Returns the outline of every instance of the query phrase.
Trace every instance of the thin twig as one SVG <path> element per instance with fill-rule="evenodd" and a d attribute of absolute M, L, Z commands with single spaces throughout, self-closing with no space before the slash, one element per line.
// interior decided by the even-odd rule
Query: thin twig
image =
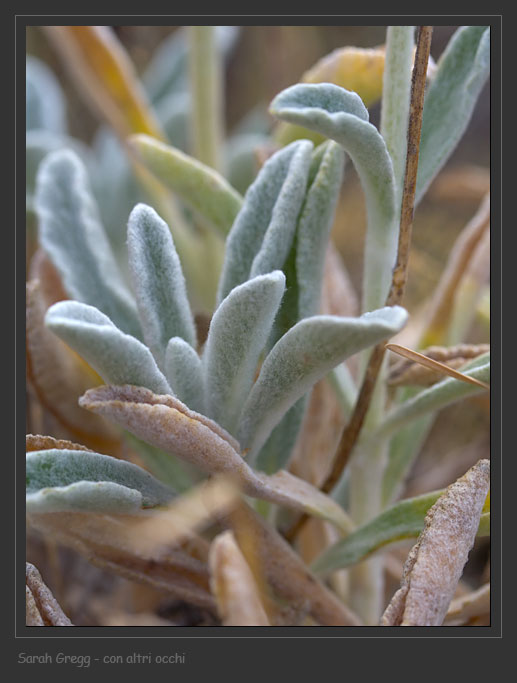
<path fill-rule="evenodd" d="M 398 305 L 402 300 L 406 283 L 413 218 L 417 171 L 427 68 L 433 27 L 429 26 L 420 26 L 418 32 L 417 45 L 412 78 L 410 112 L 408 126 L 407 156 L 402 201 L 397 260 L 393 273 L 391 286 L 386 302 L 387 306 Z M 372 351 L 355 407 L 354 411 L 348 424 L 343 431 L 331 471 L 322 486 L 322 492 L 329 493 L 339 481 L 353 449 L 357 441 L 367 413 L 385 352 L 385 345 L 383 343 L 376 346 Z M 286 537 L 293 539 L 308 518 L 302 516 L 287 532 Z"/>

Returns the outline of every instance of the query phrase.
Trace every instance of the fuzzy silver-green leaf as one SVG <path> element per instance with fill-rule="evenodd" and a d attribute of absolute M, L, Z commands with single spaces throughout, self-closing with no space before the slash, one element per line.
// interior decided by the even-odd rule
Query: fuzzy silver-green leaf
<path fill-rule="evenodd" d="M 194 411 L 202 414 L 206 414 L 203 376 L 201 360 L 195 350 L 183 339 L 179 337 L 174 337 L 169 340 L 166 351 L 164 370 L 169 383 L 177 397 Z"/>
<path fill-rule="evenodd" d="M 195 326 L 187 296 L 185 280 L 177 253 L 168 226 L 151 207 L 139 203 L 131 212 L 128 224 L 128 249 L 130 273 L 134 289 L 145 342 L 153 354 L 159 367 L 164 368 L 165 354 L 168 342 L 173 337 L 181 337 L 193 347 L 197 344 Z"/>
<path fill-rule="evenodd" d="M 267 340 L 285 288 L 285 276 L 280 270 L 264 275 L 258 276 L 233 289 L 222 302 L 213 315 L 203 356 L 205 387 L 208 415 L 231 433 L 235 433 L 242 407 L 252 386 L 259 358 Z"/>
<path fill-rule="evenodd" d="M 63 301 L 55 304 L 48 309 L 45 319 L 46 325 L 62 340 L 81 355 L 102 377 L 109 384 L 128 384 L 145 387 L 157 393 L 171 393 L 171 390 L 148 348 L 138 340 L 118 329 L 108 317 L 92 306 L 72 301 Z"/>
<path fill-rule="evenodd" d="M 41 245 L 59 271 L 66 290 L 72 298 L 97 307 L 125 332 L 140 338 L 141 332 L 135 303 L 123 282 L 98 214 L 98 210 L 90 190 L 85 167 L 76 154 L 69 150 L 60 150 L 51 154 L 44 159 L 38 171 L 35 202 L 39 221 L 39 237 Z"/>
<path fill-rule="evenodd" d="M 265 359 L 258 378 L 251 391 L 242 412 L 238 438 L 242 448 L 250 450 L 250 459 L 254 458 L 273 429 L 291 406 L 334 367 L 355 353 L 397 333 L 406 323 L 407 313 L 402 307 L 394 306 L 367 313 L 358 318 L 342 318 L 335 316 L 317 316 L 300 321 L 280 339 Z"/>
<path fill-rule="evenodd" d="M 464 132 L 471 118 L 476 102 L 489 74 L 490 66 L 490 28 L 485 26 L 463 26 L 456 31 L 438 62 L 436 74 L 425 97 L 422 124 L 416 192 L 416 202 L 419 201 L 432 181 L 450 156 Z"/>
<path fill-rule="evenodd" d="M 379 307 L 385 302 L 391 281 L 391 276 L 396 256 L 398 237 L 398 228 L 396 224 L 395 189 L 392 162 L 383 138 L 374 126 L 368 122 L 368 112 L 358 95 L 333 84 L 298 84 L 283 91 L 271 102 L 270 111 L 278 118 L 318 132 L 338 142 L 350 156 L 358 172 L 365 195 L 368 221 L 365 250 L 363 310 L 368 311 Z"/>
<path fill-rule="evenodd" d="M 26 486 L 28 510 L 41 512 L 60 509 L 76 509 L 119 512 L 154 507 L 165 504 L 171 500 L 174 494 L 171 490 L 139 467 L 125 461 L 93 452 L 61 449 L 51 449 L 42 451 L 33 451 L 26 455 Z"/>
<path fill-rule="evenodd" d="M 274 154 L 264 165 L 253 184 L 249 188 L 245 196 L 243 207 L 236 218 L 226 241 L 225 258 L 218 288 L 218 303 L 222 301 L 232 289 L 246 281 L 251 277 L 283 268 L 291 247 L 299 214 L 305 194 L 308 175 L 311 160 L 312 142 L 300 141 L 292 144 Z"/>

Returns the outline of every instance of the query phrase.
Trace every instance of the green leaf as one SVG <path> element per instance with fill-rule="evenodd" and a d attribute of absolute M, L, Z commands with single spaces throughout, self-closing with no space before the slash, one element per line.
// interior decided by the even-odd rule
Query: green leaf
<path fill-rule="evenodd" d="M 99 373 L 108 384 L 122 385 L 127 384 L 146 387 L 159 394 L 166 394 L 171 392 L 169 385 L 157 366 L 148 348 L 138 340 L 118 329 L 109 318 L 92 306 L 72 301 L 63 301 L 55 304 L 49 308 L 45 317 L 45 323 L 56 335 L 77 352 Z"/>
<path fill-rule="evenodd" d="M 489 74 L 490 66 L 490 28 L 485 26 L 463 26 L 456 31 L 438 62 L 436 74 L 425 97 L 423 114 L 416 193 L 416 202 L 420 200 L 430 184 L 447 160 L 463 134 L 471 118 L 476 102 Z"/>
<path fill-rule="evenodd" d="M 33 56 L 27 55 L 26 60 L 26 130 L 43 129 L 58 134 L 63 134 L 67 131 L 65 99 L 57 78 L 44 62 Z"/>
<path fill-rule="evenodd" d="M 234 287 L 238 286 L 252 277 L 282 268 L 289 254 L 305 192 L 311 158 L 312 144 L 307 141 L 299 141 L 274 154 L 264 165 L 254 182 L 247 191 L 242 209 L 239 213 L 227 238 L 224 263 L 218 290 L 218 302 L 222 301 Z"/>
<path fill-rule="evenodd" d="M 142 163 L 150 170 L 155 177 L 172 190 L 187 204 L 223 234 L 227 234 L 242 205 L 242 198 L 219 173 L 193 158 L 174 148 L 145 135 L 136 135 L 129 138 L 129 143 Z"/>
<path fill-rule="evenodd" d="M 169 340 L 166 350 L 164 372 L 176 396 L 192 410 L 202 414 L 206 414 L 203 376 L 201 360 L 196 352 L 186 341 L 179 337 L 174 337 Z"/>
<path fill-rule="evenodd" d="M 26 476 L 27 508 L 29 512 L 44 512 L 73 509 L 120 512 L 132 511 L 164 505 L 172 499 L 174 494 L 171 490 L 142 469 L 128 462 L 93 452 L 58 449 L 29 452 L 26 457 Z"/>
<path fill-rule="evenodd" d="M 355 353 L 393 335 L 403 327 L 407 319 L 407 313 L 402 307 L 388 307 L 365 314 L 359 318 L 342 318 L 335 316 L 317 316 L 300 321 L 277 342 L 263 363 L 259 376 L 243 408 L 238 439 L 242 448 L 251 450 L 248 458 L 252 461 L 271 432 L 291 406 L 334 367 Z"/>
<path fill-rule="evenodd" d="M 296 234 L 296 271 L 298 287 L 298 319 L 316 315 L 319 309 L 325 257 L 343 175 L 344 163 L 344 153 L 339 145 L 330 141 L 314 150 L 312 175 L 298 223 Z"/>
<path fill-rule="evenodd" d="M 435 413 L 430 413 L 412 421 L 393 435 L 389 447 L 389 454 L 383 477 L 383 507 L 389 505 L 400 495 L 403 484 L 421 450 L 434 423 Z"/>
<path fill-rule="evenodd" d="M 134 289 L 145 342 L 153 354 L 159 367 L 163 369 L 167 344 L 172 337 L 180 337 L 195 348 L 197 344 L 195 326 L 187 296 L 185 281 L 180 263 L 169 228 L 152 208 L 140 203 L 131 212 L 128 224 L 128 249 L 130 273 Z"/>
<path fill-rule="evenodd" d="M 487 390 L 454 378 L 448 378 L 422 391 L 415 396 L 393 410 L 385 419 L 374 434 L 374 438 L 384 439 L 392 435 L 412 421 L 426 414 L 443 408 L 467 397 L 482 393 Z M 464 371 L 464 374 L 486 383 L 490 382 L 490 369 L 489 354 L 484 354 L 482 358 L 486 362 L 473 369 Z"/>
<path fill-rule="evenodd" d="M 38 171 L 36 193 L 36 206 L 39 222 L 39 238 L 42 246 L 60 273 L 66 290 L 72 298 L 97 307 L 125 332 L 140 337 L 141 331 L 135 303 L 122 281 L 117 265 L 98 215 L 97 208 L 90 191 L 85 168 L 77 155 L 69 150 L 59 150 L 44 159 Z"/>
<path fill-rule="evenodd" d="M 266 343 L 285 288 L 285 276 L 280 270 L 264 275 L 258 276 L 233 289 L 222 302 L 213 315 L 203 356 L 205 379 L 205 390 L 208 415 L 231 433 L 235 433 L 242 408 L 252 386 L 260 355 Z"/>
<path fill-rule="evenodd" d="M 395 263 L 398 238 L 398 227 L 396 223 L 395 190 L 392 162 L 383 138 L 374 126 L 368 122 L 368 112 L 358 95 L 331 84 L 298 84 L 283 91 L 272 102 L 270 108 L 271 113 L 281 119 L 321 133 L 339 143 L 351 157 L 360 178 L 365 193 L 368 221 L 365 252 L 363 309 L 367 311 L 377 308 L 385 302 L 391 281 L 392 269 Z"/>
<path fill-rule="evenodd" d="M 308 400 L 308 395 L 305 395 L 294 404 L 286 413 L 278 424 L 273 429 L 271 433 L 257 455 L 255 466 L 256 468 L 269 474 L 277 472 L 278 470 L 286 467 L 289 461 L 299 433 L 302 425 Z"/>
<path fill-rule="evenodd" d="M 319 574 L 327 574 L 333 571 L 355 564 L 385 545 L 408 538 L 416 538 L 424 528 L 425 517 L 430 507 L 444 494 L 446 490 L 440 490 L 401 501 L 374 519 L 331 547 L 318 557 L 312 565 L 312 570 Z M 487 512 L 481 516 L 478 536 L 487 535 L 487 523 L 491 514 Z"/>

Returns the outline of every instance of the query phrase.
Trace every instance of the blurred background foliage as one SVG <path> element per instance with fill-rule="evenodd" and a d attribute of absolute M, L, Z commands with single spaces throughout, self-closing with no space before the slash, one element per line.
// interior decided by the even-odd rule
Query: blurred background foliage
<path fill-rule="evenodd" d="M 302 75 L 320 59 L 337 48 L 347 46 L 369 48 L 384 44 L 386 26 L 242 26 L 227 62 L 225 78 L 225 119 L 227 136 L 236 132 L 254 117 L 250 125 L 274 124 L 267 112 L 268 104 L 279 91 L 299 81 Z M 410 311 L 432 292 L 456 237 L 474 212 L 489 183 L 490 143 L 490 84 L 487 83 L 477 103 L 472 121 L 440 178 L 430 190 L 416 212 L 406 305 Z M 360 286 L 365 215 L 362 194 L 352 164 L 348 164 L 333 233 L 334 241 L 340 252 L 354 284 Z M 57 77 L 66 94 L 69 131 L 72 136 L 91 144 L 99 123 L 78 92 L 65 67 L 42 31 L 36 27 L 27 27 L 27 52 L 45 61 Z M 113 26 L 113 30 L 129 54 L 139 74 L 143 73 L 162 41 L 178 30 L 176 26 Z M 436 62 L 457 27 L 453 26 L 435 26 L 431 53 Z M 378 126 L 380 107 L 378 103 L 370 108 L 371 121 Z M 473 341 L 486 341 L 484 330 L 473 330 Z"/>

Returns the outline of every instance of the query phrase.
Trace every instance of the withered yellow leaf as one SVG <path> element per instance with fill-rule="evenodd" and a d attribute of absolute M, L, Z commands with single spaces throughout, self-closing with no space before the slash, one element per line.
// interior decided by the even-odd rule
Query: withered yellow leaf
<path fill-rule="evenodd" d="M 88 101 L 111 125 L 123 140 L 132 133 L 143 133 L 164 140 L 162 129 L 149 105 L 145 92 L 137 77 L 136 72 L 125 50 L 108 26 L 47 26 L 45 29 L 53 44 L 59 51 L 75 82 L 85 93 Z"/>

